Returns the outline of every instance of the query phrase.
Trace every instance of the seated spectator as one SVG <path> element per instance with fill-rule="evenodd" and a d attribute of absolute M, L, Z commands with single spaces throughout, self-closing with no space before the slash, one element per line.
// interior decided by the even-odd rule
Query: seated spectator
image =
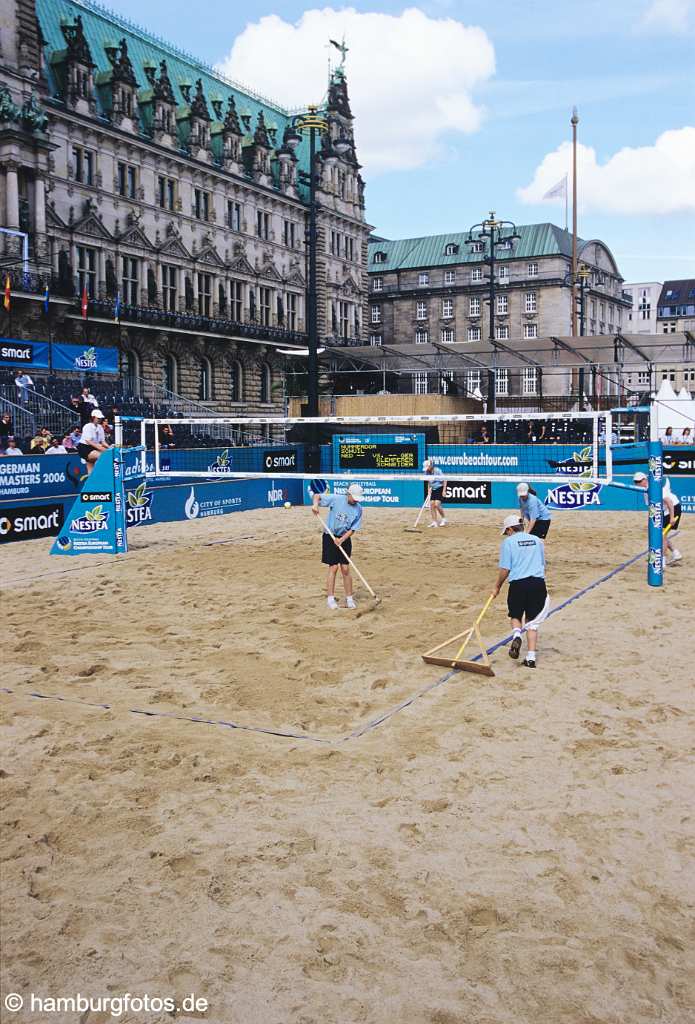
<path fill-rule="evenodd" d="M 688 445 L 692 445 L 693 443 L 692 429 L 689 427 L 685 427 L 682 432 L 681 436 L 678 443 Z"/>
<path fill-rule="evenodd" d="M 71 443 L 69 447 L 73 448 L 77 448 L 81 440 L 82 432 L 80 425 L 76 425 L 72 430 L 69 436 Z"/>
<path fill-rule="evenodd" d="M 492 443 L 492 438 L 490 435 L 487 425 L 483 423 L 478 439 L 479 443 L 488 444 Z"/>
<path fill-rule="evenodd" d="M 44 453 L 51 439 L 50 433 L 46 427 L 42 427 L 34 438 L 31 439 L 30 446 L 30 452 Z"/>
<path fill-rule="evenodd" d="M 13 432 L 13 423 L 11 415 L 8 413 L 3 413 L 0 419 L 0 443 L 4 443 Z"/>
<path fill-rule="evenodd" d="M 4 455 L 9 456 L 22 455 L 23 453 L 21 449 L 16 446 L 15 442 L 15 438 L 12 436 L 8 436 L 7 441 L 7 445 L 5 448 Z"/>
<path fill-rule="evenodd" d="M 662 433 L 661 438 L 661 442 L 665 445 L 669 445 L 674 444 L 675 440 L 672 426 L 668 426 Z"/>
<path fill-rule="evenodd" d="M 48 455 L 61 455 L 68 454 L 67 450 L 58 438 L 53 437 L 50 441 L 45 453 Z"/>
<path fill-rule="evenodd" d="M 104 416 L 102 422 L 102 427 L 104 431 L 106 442 L 109 446 L 113 444 L 114 436 L 114 429 L 112 425 L 109 421 L 108 417 Z"/>
<path fill-rule="evenodd" d="M 68 433 L 64 435 L 62 439 L 62 443 L 68 452 L 74 450 L 76 446 L 73 443 L 71 434 Z"/>

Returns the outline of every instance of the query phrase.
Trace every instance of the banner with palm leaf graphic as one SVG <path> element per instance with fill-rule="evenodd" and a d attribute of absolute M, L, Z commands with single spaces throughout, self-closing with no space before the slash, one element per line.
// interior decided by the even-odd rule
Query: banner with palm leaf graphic
<path fill-rule="evenodd" d="M 103 453 L 97 462 L 90 476 L 86 477 L 69 513 L 52 547 L 51 554 L 62 555 L 125 553 L 127 549 L 126 522 L 126 505 L 121 448 L 114 447 Z"/>

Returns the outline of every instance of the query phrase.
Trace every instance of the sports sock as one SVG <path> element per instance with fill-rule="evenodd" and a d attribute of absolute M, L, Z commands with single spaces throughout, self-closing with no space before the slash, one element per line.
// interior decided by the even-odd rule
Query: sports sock
<path fill-rule="evenodd" d="M 526 656 L 528 661 L 535 661 L 536 659 L 536 652 L 534 651 L 527 651 L 527 655 Z"/>
<path fill-rule="evenodd" d="M 515 628 L 513 632 L 513 639 L 516 639 L 521 637 L 522 633 L 521 629 L 517 628 Z"/>

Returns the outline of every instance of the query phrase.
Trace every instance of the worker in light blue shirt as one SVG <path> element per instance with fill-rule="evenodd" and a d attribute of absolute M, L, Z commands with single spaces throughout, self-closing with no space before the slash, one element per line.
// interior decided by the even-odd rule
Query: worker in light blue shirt
<path fill-rule="evenodd" d="M 327 526 L 330 533 L 324 532 L 322 540 L 322 563 L 328 565 L 327 594 L 327 607 L 332 610 L 337 610 L 339 606 L 335 596 L 335 587 L 338 567 L 340 566 L 346 598 L 346 607 L 352 609 L 357 607 L 353 597 L 353 585 L 348 558 L 352 553 L 352 535 L 362 527 L 362 508 L 360 501 L 363 496 L 363 488 L 355 482 L 349 486 L 345 494 L 314 493 L 312 497 L 312 512 L 318 516 L 320 507 L 328 507 L 330 511 Z"/>
<path fill-rule="evenodd" d="M 509 582 L 507 605 L 513 629 L 513 635 L 509 651 L 510 658 L 518 659 L 522 642 L 522 630 L 526 629 L 528 644 L 527 655 L 523 662 L 524 666 L 536 668 L 537 633 L 540 624 L 547 616 L 550 607 L 545 578 L 545 560 L 544 541 L 537 536 L 524 531 L 522 518 L 517 512 L 505 517 L 502 534 L 504 538 L 500 549 L 499 572 L 492 594 L 496 597 L 505 581 Z"/>
<path fill-rule="evenodd" d="M 518 483 L 517 490 L 521 515 L 527 524 L 526 528 L 527 532 L 542 539 L 546 537 L 550 528 L 551 514 L 545 504 L 538 498 L 535 490 L 527 483 Z"/>

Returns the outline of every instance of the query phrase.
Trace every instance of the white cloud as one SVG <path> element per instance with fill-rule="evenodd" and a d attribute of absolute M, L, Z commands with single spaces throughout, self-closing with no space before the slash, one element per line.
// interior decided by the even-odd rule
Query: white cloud
<path fill-rule="evenodd" d="M 642 18 L 641 27 L 652 31 L 671 32 L 681 32 L 688 29 L 691 24 L 691 20 L 695 12 L 695 0 L 651 0 Z"/>
<path fill-rule="evenodd" d="M 652 146 L 621 149 L 602 164 L 598 162 L 595 149 L 579 144 L 578 149 L 578 188 L 580 205 L 584 209 L 616 214 L 663 214 L 695 211 L 695 126 L 667 131 L 660 135 Z M 554 152 L 547 154 L 537 168 L 531 184 L 516 191 L 519 198 L 527 204 L 542 204 L 544 194 L 567 173 L 571 175 L 572 146 L 565 141 Z"/>
<path fill-rule="evenodd" d="M 377 13 L 361 13 L 352 8 L 338 10 L 327 8 L 306 11 L 294 25 L 273 14 L 247 26 L 236 39 L 230 53 L 218 68 L 237 81 L 253 83 L 255 88 L 289 106 L 303 106 L 313 97 L 317 101 L 327 84 L 327 58 L 338 56 L 327 40 L 345 38 L 350 50 L 346 67 L 360 160 L 372 175 L 384 171 L 422 166 L 438 153 L 440 141 L 449 133 L 469 133 L 478 130 L 483 112 L 473 99 L 474 89 L 488 80 L 495 70 L 494 48 L 484 31 L 450 18 L 433 18 L 416 8 L 407 9 L 397 16 Z"/>

